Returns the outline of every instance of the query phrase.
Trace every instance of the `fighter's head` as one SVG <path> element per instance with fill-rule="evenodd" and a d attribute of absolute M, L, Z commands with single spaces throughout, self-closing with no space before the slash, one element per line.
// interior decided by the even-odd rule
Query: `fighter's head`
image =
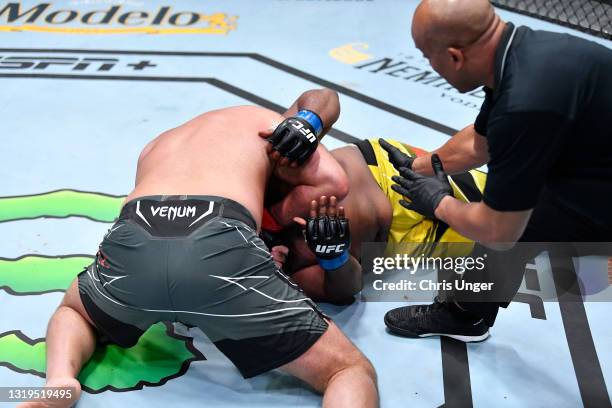
<path fill-rule="evenodd" d="M 417 8 L 414 14 L 412 24 L 412 36 L 417 47 L 429 61 L 433 69 L 461 92 L 467 92 L 485 84 L 492 71 L 492 61 L 495 50 L 494 35 L 502 27 L 503 23 L 497 15 L 488 0 L 423 0 Z"/>

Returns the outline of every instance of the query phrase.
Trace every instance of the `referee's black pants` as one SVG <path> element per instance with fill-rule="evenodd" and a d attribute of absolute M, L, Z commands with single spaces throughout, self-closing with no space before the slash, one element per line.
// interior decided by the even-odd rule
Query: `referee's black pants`
<path fill-rule="evenodd" d="M 512 249 L 505 251 L 494 251 L 479 244 L 475 246 L 472 257 L 482 256 L 486 254 L 485 268 L 481 271 L 471 270 L 462 275 L 463 281 L 475 283 L 494 283 L 492 291 L 482 291 L 477 293 L 466 291 L 445 294 L 447 300 L 452 299 L 463 309 L 478 317 L 483 318 L 490 327 L 494 324 L 499 307 L 507 307 L 518 291 L 524 276 L 526 264 L 543 251 L 548 251 L 551 258 L 571 260 L 571 257 L 589 255 L 603 255 L 612 256 L 612 244 L 604 244 L 612 242 L 612 228 L 599 225 L 564 205 L 549 192 L 544 192 L 534 210 L 526 228 L 518 243 Z M 575 243 L 595 243 L 597 241 L 603 244 L 577 244 Z"/>

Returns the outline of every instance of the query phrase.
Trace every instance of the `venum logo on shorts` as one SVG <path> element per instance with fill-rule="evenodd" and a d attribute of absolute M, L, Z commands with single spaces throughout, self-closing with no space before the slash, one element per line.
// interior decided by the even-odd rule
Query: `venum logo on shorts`
<path fill-rule="evenodd" d="M 178 216 L 178 218 L 182 218 L 195 217 L 196 213 L 196 206 L 158 206 L 160 207 L 151 206 L 151 212 L 153 217 L 158 216 L 162 218 L 166 218 L 170 221 L 175 220 Z"/>

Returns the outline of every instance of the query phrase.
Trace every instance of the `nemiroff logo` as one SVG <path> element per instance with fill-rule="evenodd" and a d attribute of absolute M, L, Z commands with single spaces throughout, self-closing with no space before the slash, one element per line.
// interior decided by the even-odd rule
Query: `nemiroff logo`
<path fill-rule="evenodd" d="M 222 12 L 215 12 L 210 14 L 200 11 L 192 11 L 176 10 L 169 6 L 162 6 L 152 10 L 141 10 L 127 7 L 123 4 L 110 4 L 107 8 L 94 10 L 83 10 L 64 8 L 57 8 L 53 3 L 40 3 L 33 6 L 26 6 L 18 2 L 0 3 L 0 31 L 28 31 L 75 34 L 227 34 L 231 31 L 236 29 L 237 16 L 231 16 Z"/>

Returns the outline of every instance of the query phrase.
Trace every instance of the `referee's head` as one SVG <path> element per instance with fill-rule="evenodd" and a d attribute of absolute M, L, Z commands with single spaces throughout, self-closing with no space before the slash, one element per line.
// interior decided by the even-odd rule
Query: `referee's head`
<path fill-rule="evenodd" d="M 488 0 L 423 0 L 416 9 L 412 23 L 412 34 L 415 44 L 429 61 L 433 69 L 461 92 L 467 92 L 486 84 L 493 74 L 493 59 L 497 45 L 505 24 L 496 14 Z"/>

